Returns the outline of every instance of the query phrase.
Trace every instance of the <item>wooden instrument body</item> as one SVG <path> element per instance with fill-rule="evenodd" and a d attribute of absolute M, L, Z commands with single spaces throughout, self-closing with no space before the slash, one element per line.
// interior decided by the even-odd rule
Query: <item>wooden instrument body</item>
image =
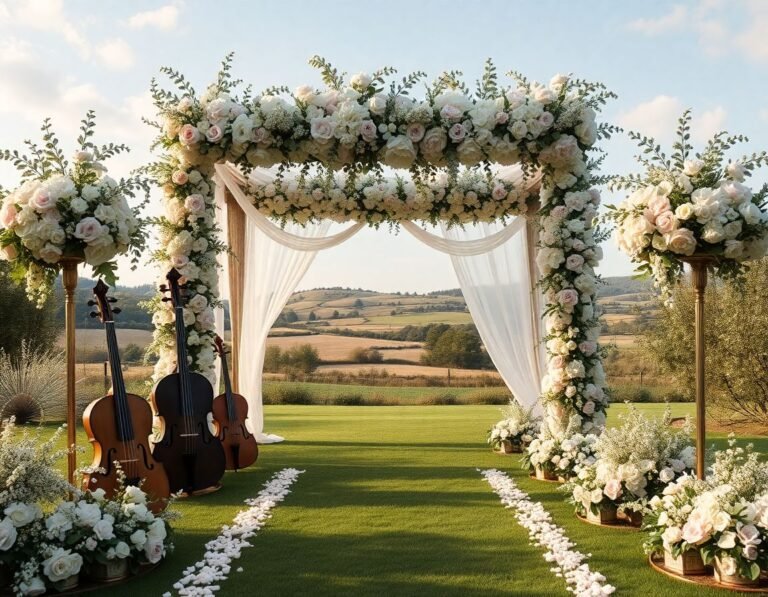
<path fill-rule="evenodd" d="M 152 414 L 150 406 L 145 399 L 134 394 L 125 394 L 126 409 L 134 434 L 133 441 L 125 441 L 121 436 L 115 424 L 118 415 L 117 404 L 113 395 L 109 394 L 90 403 L 83 414 L 83 421 L 85 430 L 94 450 L 94 456 L 91 467 L 103 469 L 107 472 L 92 472 L 84 475 L 83 484 L 85 490 L 103 489 L 109 498 L 119 490 L 119 482 L 114 461 L 118 461 L 128 483 L 134 485 L 141 483 L 141 487 L 148 497 L 150 509 L 156 513 L 164 508 L 170 494 L 169 483 L 163 465 L 155 460 L 152 454 L 149 438 L 152 433 Z"/>
<path fill-rule="evenodd" d="M 230 394 L 232 417 L 227 402 L 228 398 L 226 392 L 216 397 L 213 402 L 213 415 L 218 436 L 224 449 L 227 470 L 235 470 L 246 468 L 254 463 L 258 457 L 258 445 L 253 435 L 248 430 L 245 423 L 248 415 L 248 405 L 246 400 L 242 395 L 234 393 Z"/>
<path fill-rule="evenodd" d="M 187 406 L 182 404 L 182 374 L 174 373 L 166 376 L 155 385 L 150 396 L 153 411 L 162 421 L 163 436 L 153 447 L 153 454 L 165 467 L 171 491 L 191 494 L 211 489 L 219 484 L 225 469 L 225 456 L 220 440 L 211 433 L 208 424 L 208 414 L 212 412 L 213 390 L 209 381 L 203 376 L 194 372 L 187 372 L 189 383 L 189 402 Z"/>

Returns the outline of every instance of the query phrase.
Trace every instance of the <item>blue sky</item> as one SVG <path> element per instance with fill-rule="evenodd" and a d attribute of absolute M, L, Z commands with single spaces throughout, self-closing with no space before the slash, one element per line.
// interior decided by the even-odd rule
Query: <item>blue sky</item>
<path fill-rule="evenodd" d="M 459 69 L 471 83 L 477 78 L 485 58 L 492 57 L 501 72 L 515 70 L 545 82 L 558 72 L 604 82 L 620 96 L 604 112 L 604 119 L 669 141 L 677 116 L 687 106 L 695 108 L 694 140 L 700 142 L 721 128 L 749 135 L 752 141 L 739 154 L 768 147 L 768 2 L 761 0 L 695 0 L 681 3 L 654 1 L 639 2 L 542 0 L 496 1 L 419 0 L 378 2 L 349 1 L 162 1 L 8 0 L 0 3 L 0 115 L 3 123 L 2 147 L 19 148 L 24 138 L 35 137 L 42 117 L 51 115 L 64 141 L 72 140 L 80 118 L 89 107 L 97 110 L 100 139 L 129 143 L 132 155 L 111 164 L 115 175 L 150 160 L 151 130 L 140 123 L 141 115 L 153 116 L 147 86 L 161 65 L 170 65 L 184 72 L 201 89 L 212 79 L 223 54 L 236 51 L 235 74 L 259 89 L 274 85 L 320 84 L 317 74 L 305 63 L 311 55 L 320 53 L 346 72 L 371 71 L 383 65 L 395 66 L 401 74 L 424 69 L 432 78 L 445 70 Z M 448 258 L 429 249 L 404 233 L 366 230 L 345 244 L 319 255 L 300 287 L 341 285 L 385 290 L 424 291 L 457 286 Z M 606 172 L 634 172 L 633 147 L 624 137 L 606 143 Z M 604 275 L 626 275 L 632 267 L 609 240 L 600 272 Z M 121 266 L 121 281 L 129 285 L 153 280 L 147 268 L 135 273 Z M 18 180 L 12 168 L 1 165 L 0 182 L 9 188 Z M 604 192 L 604 202 L 620 200 Z M 754 182 L 764 182 L 768 177 L 761 173 Z M 161 199 L 155 192 L 153 211 Z"/>

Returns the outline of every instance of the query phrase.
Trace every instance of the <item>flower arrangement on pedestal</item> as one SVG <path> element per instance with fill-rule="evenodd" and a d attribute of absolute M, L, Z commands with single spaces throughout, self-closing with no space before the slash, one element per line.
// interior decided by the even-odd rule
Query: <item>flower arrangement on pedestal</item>
<path fill-rule="evenodd" d="M 645 416 L 633 406 L 623 418 L 621 426 L 606 429 L 594 443 L 595 462 L 577 468 L 565 489 L 569 494 L 569 499 L 580 516 L 605 523 L 616 522 L 617 513 L 638 524 L 647 509 L 649 500 L 661 493 L 666 485 L 682 475 L 690 474 L 695 463 L 695 454 L 690 435 L 690 423 L 678 429 L 670 427 L 671 413 L 667 408 L 663 417 L 654 419 Z"/>
<path fill-rule="evenodd" d="M 506 453 L 521 452 L 526 448 L 538 433 L 541 423 L 540 418 L 534 415 L 533 408 L 526 408 L 513 399 L 501 412 L 504 418 L 497 422 L 488 432 L 487 440 L 492 449 Z"/>
<path fill-rule="evenodd" d="M 9 161 L 21 172 L 22 185 L 12 191 L 0 190 L 0 257 L 13 263 L 12 276 L 20 281 L 25 279 L 29 297 L 42 301 L 50 293 L 63 259 L 74 258 L 92 266 L 95 275 L 104 277 L 110 284 L 114 284 L 116 264 L 113 258 L 130 252 L 136 263 L 145 246 L 145 236 L 137 208 L 131 208 L 127 200 L 141 190 L 148 192 L 147 183 L 138 177 L 116 180 L 108 176 L 102 162 L 129 149 L 125 146 L 112 144 L 97 146 L 92 141 L 95 124 L 93 112 L 88 112 L 82 123 L 77 149 L 71 163 L 66 159 L 48 119 L 42 124 L 43 146 L 27 142 L 30 156 L 7 150 L 0 152 L 0 159 Z"/>
<path fill-rule="evenodd" d="M 733 584 L 756 582 L 762 571 L 768 570 L 768 466 L 750 446 L 743 448 L 735 446 L 735 440 L 731 437 L 728 449 L 716 453 L 714 463 L 706 480 L 699 480 L 687 475 L 670 484 L 649 502 L 649 513 L 646 517 L 646 528 L 650 533 L 645 545 L 646 551 L 653 554 L 664 554 L 669 566 L 675 568 L 675 562 L 687 555 L 700 556 L 702 564 L 714 564 L 720 580 Z"/>
<path fill-rule="evenodd" d="M 678 135 L 671 158 L 667 157 L 653 139 L 634 133 L 629 133 L 644 152 L 637 160 L 646 168 L 645 174 L 613 178 L 610 188 L 632 190 L 632 194 L 617 207 L 609 206 L 608 218 L 616 223 L 619 247 L 637 263 L 639 272 L 654 276 L 657 285 L 666 290 L 679 279 L 683 269 L 683 258 L 695 254 L 703 254 L 716 258 L 714 269 L 720 277 L 738 278 L 746 261 L 763 257 L 768 249 L 768 185 L 755 192 L 743 182 L 758 167 L 768 163 L 768 152 L 757 153 L 726 163 L 726 151 L 736 143 L 748 139 L 721 132 L 712 138 L 701 153 L 694 154 L 689 142 L 691 114 L 687 110 L 679 120 Z"/>
<path fill-rule="evenodd" d="M 56 449 L 63 427 L 44 443 L 24 433 L 19 439 L 12 419 L 4 422 L 0 437 L 0 519 L 0 578 L 9 584 L 16 595 L 39 595 L 49 589 L 62 590 L 76 586 L 81 572 L 86 572 L 96 581 L 114 580 L 145 563 L 156 564 L 173 548 L 168 521 L 174 516 L 169 511 L 156 516 L 147 507 L 147 497 L 139 487 L 122 486 L 112 499 L 107 500 L 102 490 L 80 491 L 68 484 L 55 469 L 55 462 L 67 453 Z"/>

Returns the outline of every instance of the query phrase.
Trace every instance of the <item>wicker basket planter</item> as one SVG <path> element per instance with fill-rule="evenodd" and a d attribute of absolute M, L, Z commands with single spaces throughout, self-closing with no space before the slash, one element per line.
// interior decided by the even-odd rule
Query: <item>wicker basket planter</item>
<path fill-rule="evenodd" d="M 557 475 L 545 469 L 539 467 L 535 467 L 535 477 L 540 480 L 551 481 L 557 481 L 558 479 Z"/>
<path fill-rule="evenodd" d="M 502 440 L 499 445 L 498 452 L 502 454 L 518 454 L 523 452 L 522 444 L 518 442 L 513 442 L 509 440 Z"/>
<path fill-rule="evenodd" d="M 672 554 L 665 551 L 664 556 L 664 566 L 671 571 L 684 576 L 689 576 L 704 575 L 708 573 L 700 554 L 697 550 L 689 550 L 676 557 L 672 556 Z"/>

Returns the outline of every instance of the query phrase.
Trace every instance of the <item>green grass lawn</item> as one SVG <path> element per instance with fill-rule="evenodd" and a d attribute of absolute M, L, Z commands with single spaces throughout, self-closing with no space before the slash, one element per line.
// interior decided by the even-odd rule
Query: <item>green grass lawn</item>
<path fill-rule="evenodd" d="M 533 500 L 541 500 L 582 552 L 592 553 L 591 567 L 605 574 L 621 595 L 699 596 L 719 594 L 665 578 L 649 569 L 641 549 L 643 533 L 599 528 L 576 520 L 555 485 L 532 480 L 519 468 L 516 456 L 495 456 L 484 444 L 485 431 L 498 417 L 498 406 L 383 407 L 267 406 L 267 430 L 288 437 L 284 444 L 264 446 L 257 465 L 248 471 L 227 474 L 221 492 L 177 504 L 183 517 L 175 523 L 177 550 L 159 569 L 130 583 L 108 589 L 111 596 L 159 595 L 170 590 L 185 568 L 203 555 L 203 544 L 217 533 L 274 472 L 287 466 L 307 469 L 267 525 L 252 541 L 222 587 L 220 595 L 337 596 L 433 595 L 478 597 L 496 595 L 544 596 L 567 595 L 564 582 L 551 573 L 540 549 L 529 545 L 527 535 L 475 469 L 494 467 L 508 471 Z M 673 405 L 676 416 L 692 411 L 691 405 Z M 661 413 L 664 405 L 644 405 L 642 409 Z M 611 409 L 612 418 L 625 407 L 619 404 Z M 761 438 L 755 442 L 765 452 L 768 442 Z"/>

